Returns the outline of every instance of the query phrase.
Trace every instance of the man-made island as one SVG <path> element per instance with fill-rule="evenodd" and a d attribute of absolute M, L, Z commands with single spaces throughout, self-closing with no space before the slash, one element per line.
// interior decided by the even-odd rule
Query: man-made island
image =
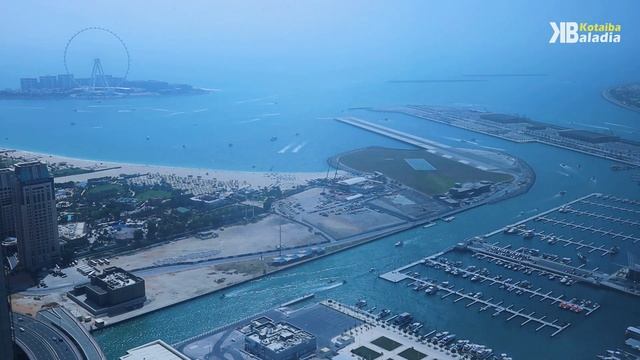
<path fill-rule="evenodd" d="M 603 97 L 614 104 L 633 111 L 640 112 L 640 83 L 631 83 L 613 87 L 605 90 L 602 94 Z"/>
<path fill-rule="evenodd" d="M 131 80 L 110 75 L 94 75 L 89 78 L 75 78 L 73 74 L 59 74 L 25 78 L 20 79 L 20 89 L 14 89 L 0 90 L 0 99 L 103 99 L 144 96 L 200 95 L 208 93 L 213 90 L 194 87 L 187 84 L 174 84 L 163 81 L 151 80 Z"/>
<path fill-rule="evenodd" d="M 565 127 L 533 120 L 522 116 L 490 112 L 461 107 L 453 107 L 418 105 L 407 105 L 407 106 L 376 108 L 364 108 L 369 111 L 399 113 L 484 134 L 518 143 L 539 143 L 574 151 L 618 162 L 630 166 L 640 166 L 640 143 L 611 134 Z M 611 169 L 617 169 L 621 165 L 615 164 Z"/>

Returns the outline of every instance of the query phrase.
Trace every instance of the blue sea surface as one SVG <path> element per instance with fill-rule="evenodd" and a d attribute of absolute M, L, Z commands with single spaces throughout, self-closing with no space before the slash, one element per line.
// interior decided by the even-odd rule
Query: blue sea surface
<path fill-rule="evenodd" d="M 420 83 L 409 84 L 388 82 L 348 84 L 338 93 L 323 89 L 321 82 L 308 89 L 292 92 L 286 88 L 247 91 L 233 88 L 202 96 L 160 97 L 96 101 L 86 100 L 0 101 L 0 121 L 2 128 L 0 147 L 14 148 L 96 160 L 218 169 L 268 171 L 325 171 L 328 157 L 340 152 L 371 145 L 388 146 L 405 146 L 395 141 L 334 121 L 333 117 L 353 113 L 366 119 L 382 117 L 377 114 L 348 109 L 356 107 L 414 104 L 472 106 L 492 111 L 523 114 L 536 120 L 614 134 L 634 140 L 640 139 L 638 114 L 612 105 L 601 97 L 601 91 L 615 82 L 611 80 L 567 83 L 561 78 L 551 75 L 539 77 L 520 77 L 492 78 L 486 82 Z M 435 125 L 415 119 L 405 122 L 406 129 L 436 141 L 445 142 L 454 134 L 463 134 L 459 138 L 476 138 L 473 133 L 461 133 L 446 127 L 433 131 Z M 394 122 L 398 116 L 383 115 Z M 562 97 L 568 93 L 574 94 L 571 98 Z M 323 84 L 331 89 L 335 84 Z"/>

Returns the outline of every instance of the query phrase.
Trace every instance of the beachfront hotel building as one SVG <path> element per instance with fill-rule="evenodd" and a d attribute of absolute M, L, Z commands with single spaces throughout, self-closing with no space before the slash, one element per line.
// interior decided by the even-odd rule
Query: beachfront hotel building
<path fill-rule="evenodd" d="M 0 169 L 0 241 L 2 241 L 9 237 L 15 236 L 15 232 L 14 209 L 13 205 L 14 197 L 14 193 L 13 193 L 16 181 L 14 172 L 10 169 L 6 168 L 7 169 Z"/>
<path fill-rule="evenodd" d="M 13 339 L 11 329 L 11 322 L 9 298 L 8 294 L 7 285 L 5 277 L 4 256 L 2 252 L 2 248 L 0 248 L 0 349 L 2 349 L 2 356 L 4 356 L 8 359 L 13 359 Z"/>
<path fill-rule="evenodd" d="M 53 177 L 50 175 L 46 165 L 40 162 L 27 162 L 14 165 L 14 170 L 16 179 L 14 189 L 14 199 L 13 203 L 15 220 L 15 231 L 17 239 L 19 264 L 26 270 L 35 272 L 53 265 L 60 256 L 60 249 L 58 236 L 57 217 Z"/>

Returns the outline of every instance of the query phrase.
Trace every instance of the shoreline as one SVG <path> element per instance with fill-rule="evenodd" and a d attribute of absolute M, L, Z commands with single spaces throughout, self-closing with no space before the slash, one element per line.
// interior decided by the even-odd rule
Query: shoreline
<path fill-rule="evenodd" d="M 186 177 L 197 177 L 207 180 L 214 180 L 224 182 L 236 181 L 241 185 L 257 188 L 262 187 L 269 187 L 278 185 L 285 189 L 293 188 L 315 179 L 325 177 L 326 173 L 321 171 L 313 172 L 288 172 L 232 170 L 174 166 L 133 163 L 87 159 L 47 153 L 10 148 L 0 148 L 0 154 L 13 159 L 41 161 L 50 166 L 63 164 L 67 166 L 88 170 L 86 173 L 56 177 L 54 182 L 59 183 L 71 181 L 82 181 L 109 176 L 116 177 L 120 175 L 151 174 L 172 175 Z"/>
<path fill-rule="evenodd" d="M 105 329 L 134 320 L 141 317 L 191 301 L 223 291 L 228 290 L 247 283 L 256 280 L 275 274 L 282 271 L 327 257 L 358 246 L 364 245 L 370 242 L 414 228 L 420 225 L 419 224 L 401 229 L 393 229 L 381 234 L 372 235 L 367 238 L 343 244 L 336 244 L 336 249 L 327 251 L 323 254 L 286 265 L 284 265 L 264 274 L 260 274 L 253 277 L 243 279 L 239 281 L 192 297 L 179 300 L 163 307 L 152 309 L 147 312 L 138 314 L 131 317 L 113 322 L 106 322 L 104 326 L 99 328 L 93 328 L 89 330 L 91 333 L 98 332 Z"/>
<path fill-rule="evenodd" d="M 609 95 L 609 92 L 614 88 L 609 88 L 602 91 L 601 94 L 602 97 L 609 102 L 619 107 L 635 112 L 640 113 L 640 108 L 628 105 L 625 104 L 621 102 Z"/>

